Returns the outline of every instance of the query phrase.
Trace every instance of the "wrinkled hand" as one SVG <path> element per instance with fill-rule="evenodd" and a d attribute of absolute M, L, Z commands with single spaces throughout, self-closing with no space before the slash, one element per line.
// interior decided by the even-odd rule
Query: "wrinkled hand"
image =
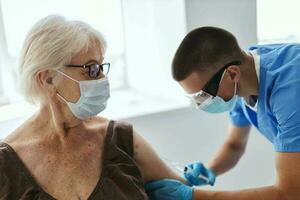
<path fill-rule="evenodd" d="M 189 186 L 182 184 L 180 181 L 171 179 L 163 179 L 161 180 L 149 182 L 145 185 L 145 189 L 148 195 L 150 200 L 192 200 L 193 192 L 193 188 Z"/>
<path fill-rule="evenodd" d="M 216 177 L 214 173 L 214 172 L 204 166 L 203 163 L 199 162 L 194 162 L 196 163 L 192 163 L 186 166 L 184 174 L 184 176 L 189 185 L 193 186 L 197 186 L 208 185 L 208 184 L 212 186 L 215 184 Z M 201 176 L 204 176 L 204 178 L 201 178 Z"/>

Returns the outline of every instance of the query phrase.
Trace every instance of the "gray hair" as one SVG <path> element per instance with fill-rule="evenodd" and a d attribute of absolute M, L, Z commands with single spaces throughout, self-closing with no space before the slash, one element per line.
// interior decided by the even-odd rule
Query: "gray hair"
<path fill-rule="evenodd" d="M 100 43 L 102 52 L 104 55 L 106 48 L 106 43 L 101 33 L 96 30 L 86 23 L 79 21 L 68 20 L 61 16 L 55 15 L 50 15 L 38 21 L 32 28 L 27 35 L 20 53 L 19 62 L 20 88 L 25 97 L 28 102 L 35 104 L 39 102 L 41 97 L 41 89 L 38 84 L 36 77 L 39 71 L 50 69 L 58 69 L 67 64 L 68 64 L 75 55 L 83 51 L 87 51 L 91 43 L 96 40 Z"/>

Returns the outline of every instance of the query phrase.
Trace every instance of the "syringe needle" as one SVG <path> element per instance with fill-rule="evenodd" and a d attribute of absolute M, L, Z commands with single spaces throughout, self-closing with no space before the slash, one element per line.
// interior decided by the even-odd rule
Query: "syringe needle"
<path fill-rule="evenodd" d="M 185 167 L 178 162 L 173 161 L 164 157 L 163 159 L 169 163 L 177 170 L 181 173 L 193 173 L 193 169 L 189 168 L 190 167 Z M 199 178 L 205 181 L 205 182 L 209 184 L 209 179 L 203 175 L 201 174 L 197 177 Z"/>

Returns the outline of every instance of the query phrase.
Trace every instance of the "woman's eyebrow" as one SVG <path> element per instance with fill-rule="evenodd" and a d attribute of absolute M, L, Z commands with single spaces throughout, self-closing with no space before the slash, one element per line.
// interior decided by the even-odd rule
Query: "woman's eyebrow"
<path fill-rule="evenodd" d="M 88 64 L 95 63 L 99 64 L 100 62 L 94 59 L 92 59 L 88 61 L 84 64 L 87 65 Z"/>
<path fill-rule="evenodd" d="M 85 66 L 87 64 L 94 63 L 101 64 L 103 62 L 104 58 L 105 57 L 101 57 L 100 60 L 92 59 L 90 59 L 87 63 L 86 61 Z"/>

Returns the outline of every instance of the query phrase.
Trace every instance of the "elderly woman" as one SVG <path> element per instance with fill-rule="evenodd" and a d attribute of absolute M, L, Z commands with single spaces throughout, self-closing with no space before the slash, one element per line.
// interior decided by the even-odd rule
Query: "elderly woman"
<path fill-rule="evenodd" d="M 38 104 L 40 109 L 31 117 L 0 143 L 0 187 L 1 199 L 15 200 L 24 199 L 51 199 L 72 200 L 76 199 L 135 200 L 148 199 L 144 189 L 144 182 L 165 178 L 175 178 L 183 181 L 163 163 L 145 140 L 134 131 L 131 125 L 125 123 L 113 121 L 97 115 L 106 108 L 106 103 L 110 96 L 109 80 L 106 76 L 109 68 L 109 63 L 103 63 L 105 48 L 105 43 L 100 33 L 85 23 L 77 21 L 69 21 L 59 16 L 48 16 L 37 23 L 27 35 L 20 57 L 20 75 L 23 91 L 28 101 Z"/>

